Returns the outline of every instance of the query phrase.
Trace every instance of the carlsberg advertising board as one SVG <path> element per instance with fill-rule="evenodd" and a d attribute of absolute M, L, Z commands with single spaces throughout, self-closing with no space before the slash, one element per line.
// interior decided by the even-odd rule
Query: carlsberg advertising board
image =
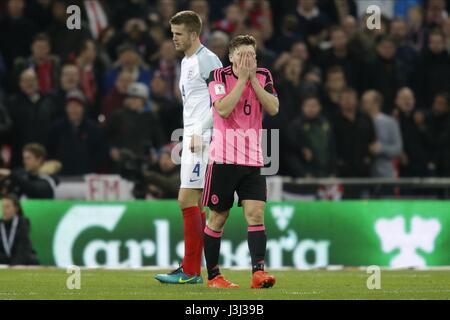
<path fill-rule="evenodd" d="M 375 265 L 395 267 L 417 267 L 450 265 L 450 203 L 442 201 L 343 201 L 339 202 L 274 202 L 266 204 L 265 223 L 268 237 L 266 263 L 270 268 L 289 267 L 304 269 L 323 267 L 330 265 L 359 266 Z M 170 267 L 178 265 L 183 255 L 183 220 L 176 201 L 89 202 L 55 201 L 30 201 L 23 202 L 25 214 L 31 220 L 33 245 L 42 264 L 63 267 L 74 265 L 93 267 L 130 268 L 148 266 Z M 225 228 L 221 248 L 221 264 L 225 267 L 248 267 L 250 263 L 247 241 L 247 227 L 241 208 L 234 207 Z"/>

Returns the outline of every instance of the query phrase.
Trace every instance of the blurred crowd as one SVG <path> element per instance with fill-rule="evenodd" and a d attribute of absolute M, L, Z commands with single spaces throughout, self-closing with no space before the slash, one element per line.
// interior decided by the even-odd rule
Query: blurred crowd
<path fill-rule="evenodd" d="M 176 197 L 180 169 L 170 161 L 172 131 L 182 127 L 182 106 L 178 83 L 181 56 L 174 50 L 168 21 L 177 11 L 189 9 L 198 13 L 203 19 L 202 42 L 220 57 L 224 65 L 229 64 L 227 50 L 230 39 L 238 34 L 250 34 L 256 38 L 258 64 L 272 71 L 280 103 L 280 112 L 275 118 L 266 117 L 264 125 L 269 130 L 280 129 L 280 174 L 293 177 L 450 177 L 450 0 L 394 0 L 390 1 L 350 0 L 189 0 L 107 0 L 78 1 L 52 0 L 8 0 L 0 2 L 0 157 L 2 187 L 11 184 L 26 188 L 18 177 L 38 180 L 51 186 L 57 183 L 57 176 L 79 176 L 89 173 L 117 173 L 136 182 L 135 197 L 142 198 L 149 194 L 158 198 Z M 66 28 L 67 5 L 76 4 L 81 8 L 82 22 L 80 31 Z M 370 4 L 381 5 L 380 29 L 368 29 L 366 9 Z M 37 167 L 31 170 L 26 162 L 27 155 L 35 160 Z"/>

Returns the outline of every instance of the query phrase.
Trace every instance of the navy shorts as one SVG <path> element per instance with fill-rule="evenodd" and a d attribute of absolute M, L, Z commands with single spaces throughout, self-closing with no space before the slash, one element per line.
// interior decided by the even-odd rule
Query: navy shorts
<path fill-rule="evenodd" d="M 202 204 L 217 212 L 221 212 L 229 210 L 233 206 L 234 200 L 234 191 L 239 197 L 238 206 L 241 206 L 242 200 L 253 200 L 266 201 L 267 197 L 266 177 L 261 175 L 261 167 L 237 165 L 235 164 L 220 164 L 214 163 L 208 165 L 206 170 L 205 181 Z"/>

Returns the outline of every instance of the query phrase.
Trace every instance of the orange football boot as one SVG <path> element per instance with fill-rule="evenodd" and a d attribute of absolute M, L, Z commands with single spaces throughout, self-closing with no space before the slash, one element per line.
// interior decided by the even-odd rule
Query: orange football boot
<path fill-rule="evenodd" d="M 211 280 L 208 280 L 207 282 L 207 286 L 213 288 L 240 288 L 240 286 L 231 282 L 227 280 L 221 275 L 217 275 L 216 277 Z"/>
<path fill-rule="evenodd" d="M 251 284 L 251 288 L 269 288 L 273 286 L 275 284 L 276 280 L 274 276 L 270 275 L 266 272 L 262 271 L 257 271 L 253 273 L 253 275 Z"/>

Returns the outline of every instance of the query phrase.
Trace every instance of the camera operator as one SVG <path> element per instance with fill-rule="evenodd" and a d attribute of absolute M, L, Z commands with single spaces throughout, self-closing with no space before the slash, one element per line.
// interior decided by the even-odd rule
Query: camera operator
<path fill-rule="evenodd" d="M 45 162 L 46 156 L 46 148 L 39 144 L 33 143 L 25 145 L 23 149 L 23 159 L 24 169 L 16 169 L 11 171 L 10 169 L 0 169 L 0 181 L 2 185 L 2 194 L 9 193 L 13 193 L 21 197 L 33 199 L 47 199 L 54 198 L 55 190 L 58 180 L 55 175 L 61 168 L 61 164 L 56 161 L 49 161 Z"/>

